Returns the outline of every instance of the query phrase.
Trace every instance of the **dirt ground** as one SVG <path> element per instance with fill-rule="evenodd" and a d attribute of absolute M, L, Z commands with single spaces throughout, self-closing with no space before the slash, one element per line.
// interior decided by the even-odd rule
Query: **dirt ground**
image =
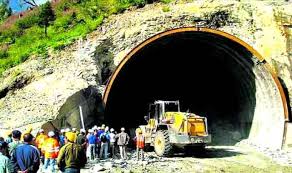
<path fill-rule="evenodd" d="M 145 161 L 141 162 L 142 161 L 137 162 L 135 159 L 135 153 L 129 153 L 129 159 L 125 161 L 117 160 L 101 160 L 91 161 L 87 166 L 87 168 L 82 170 L 81 173 L 97 172 L 140 173 L 183 173 L 187 172 L 191 173 L 212 172 L 244 172 L 253 173 L 257 172 L 286 173 L 292 172 L 292 166 L 285 165 L 281 165 L 251 148 L 246 147 L 226 146 L 222 146 L 218 147 L 207 147 L 204 152 L 197 152 L 190 155 L 192 156 L 187 156 L 186 154 L 180 153 L 168 158 L 161 158 L 156 156 L 154 152 L 145 153 Z"/>

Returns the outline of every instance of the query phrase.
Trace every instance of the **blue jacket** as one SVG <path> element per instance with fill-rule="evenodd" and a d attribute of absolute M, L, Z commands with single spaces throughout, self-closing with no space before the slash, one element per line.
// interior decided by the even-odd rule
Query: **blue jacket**
<path fill-rule="evenodd" d="M 65 136 L 64 135 L 60 135 L 59 137 L 59 141 L 61 146 L 65 145 Z"/>
<path fill-rule="evenodd" d="M 95 144 L 96 142 L 96 136 L 92 134 L 91 133 L 88 137 L 88 143 L 91 144 Z"/>
<path fill-rule="evenodd" d="M 20 170 L 23 171 L 28 170 L 29 173 L 35 173 L 38 171 L 40 163 L 40 154 L 37 148 L 36 147 L 26 143 L 25 144 L 21 144 L 15 149 L 11 159 L 14 169 L 15 173 L 16 172 Z"/>

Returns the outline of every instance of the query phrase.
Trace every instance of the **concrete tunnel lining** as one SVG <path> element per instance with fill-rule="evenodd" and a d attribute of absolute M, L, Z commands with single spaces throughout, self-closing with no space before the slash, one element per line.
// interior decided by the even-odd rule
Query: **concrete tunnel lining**
<path fill-rule="evenodd" d="M 106 105 L 105 110 L 105 120 L 116 128 L 123 126 L 134 128 L 141 124 L 145 124 L 143 118 L 147 113 L 148 104 L 158 99 L 171 100 L 180 100 L 184 111 L 188 110 L 208 118 L 209 130 L 214 139 L 212 145 L 232 145 L 243 139 L 248 139 L 254 143 L 274 148 L 280 148 L 282 144 L 285 120 L 288 116 L 286 104 L 282 89 L 275 75 L 269 71 L 269 66 L 259 54 L 247 44 L 235 37 L 223 32 L 204 28 L 180 28 L 159 34 L 147 40 L 135 48 L 125 57 L 111 77 L 103 99 Z"/>

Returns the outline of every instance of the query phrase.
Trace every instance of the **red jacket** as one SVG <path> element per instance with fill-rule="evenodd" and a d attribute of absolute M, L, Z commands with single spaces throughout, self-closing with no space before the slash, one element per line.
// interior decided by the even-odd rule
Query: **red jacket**
<path fill-rule="evenodd" d="M 137 135 L 136 140 L 136 147 L 142 149 L 144 148 L 145 144 L 145 140 L 143 135 Z"/>

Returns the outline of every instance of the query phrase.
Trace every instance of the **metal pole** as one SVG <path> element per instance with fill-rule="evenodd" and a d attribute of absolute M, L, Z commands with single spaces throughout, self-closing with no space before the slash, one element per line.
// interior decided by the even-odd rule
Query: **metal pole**
<path fill-rule="evenodd" d="M 85 129 L 83 117 L 82 106 L 79 106 L 80 113 L 80 117 L 83 130 L 84 129 Z"/>

